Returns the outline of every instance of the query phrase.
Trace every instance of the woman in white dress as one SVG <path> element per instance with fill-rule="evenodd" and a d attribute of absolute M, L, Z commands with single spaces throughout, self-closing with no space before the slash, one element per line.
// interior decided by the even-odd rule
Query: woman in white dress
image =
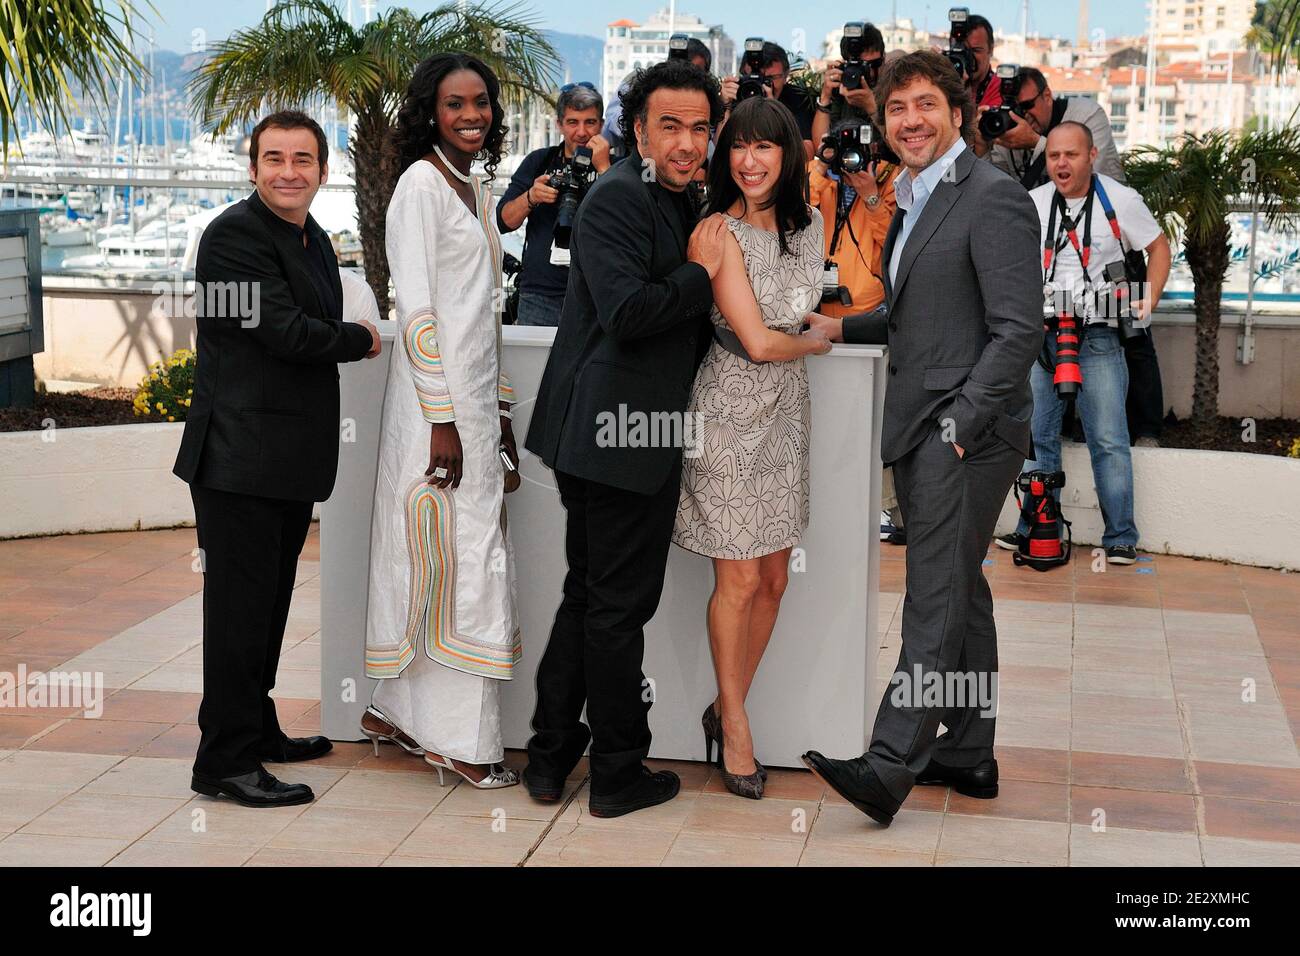
<path fill-rule="evenodd" d="M 361 727 L 376 747 L 382 739 L 424 757 L 442 775 L 449 770 L 482 789 L 516 784 L 518 775 L 504 767 L 498 695 L 519 657 L 512 557 L 505 523 L 503 450 L 517 467 L 518 458 L 510 425 L 511 389 L 500 367 L 500 293 L 502 256 L 489 183 L 500 156 L 505 133 L 497 79 L 481 61 L 460 53 L 434 55 L 417 66 L 399 113 L 391 145 L 401 174 L 387 211 L 386 248 L 396 295 L 402 349 L 392 357 L 385 400 L 372 531 L 365 673 L 380 680 Z M 488 177 L 470 175 L 472 161 L 486 158 Z"/>

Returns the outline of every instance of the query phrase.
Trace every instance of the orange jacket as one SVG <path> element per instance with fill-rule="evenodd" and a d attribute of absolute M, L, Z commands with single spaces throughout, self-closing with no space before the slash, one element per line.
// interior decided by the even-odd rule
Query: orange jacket
<path fill-rule="evenodd" d="M 882 250 L 896 206 L 893 182 L 897 173 L 897 167 L 884 165 L 877 177 L 881 200 L 873 211 L 861 196 L 857 196 L 849 208 L 847 222 L 840 232 L 838 245 L 833 260 L 839 270 L 839 284 L 848 288 L 853 305 L 843 306 L 838 300 L 823 302 L 816 311 L 835 317 L 873 310 L 884 301 L 881 264 Z M 825 254 L 829 260 L 836 218 L 837 182 L 826 175 L 826 167 L 817 159 L 808 163 L 810 202 L 821 212 L 825 226 Z"/>

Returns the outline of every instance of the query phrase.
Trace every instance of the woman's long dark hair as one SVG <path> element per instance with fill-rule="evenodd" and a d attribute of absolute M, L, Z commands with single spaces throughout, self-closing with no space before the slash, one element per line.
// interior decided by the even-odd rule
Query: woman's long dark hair
<path fill-rule="evenodd" d="M 434 54 L 416 67 L 397 114 L 396 122 L 389 135 L 388 148 L 399 175 L 413 163 L 430 152 L 438 141 L 437 129 L 431 123 L 436 119 L 438 90 L 443 79 L 457 70 L 472 70 L 484 80 L 491 106 L 492 122 L 477 158 L 485 158 L 489 183 L 494 177 L 496 168 L 501 161 L 507 129 L 504 123 L 504 110 L 500 102 L 500 84 L 493 72 L 480 60 L 472 55 L 456 52 Z"/>
<path fill-rule="evenodd" d="M 775 208 L 781 254 L 789 251 L 786 237 L 809 225 L 811 218 L 808 208 L 808 174 L 803 142 L 792 113 L 783 103 L 764 97 L 753 97 L 736 105 L 718 137 L 707 174 L 708 212 L 725 212 L 739 199 L 743 213 L 747 207 L 746 198 L 733 177 L 730 160 L 732 145 L 737 142 L 748 144 L 770 142 L 782 148 L 782 162 L 778 180 L 765 208 Z"/>

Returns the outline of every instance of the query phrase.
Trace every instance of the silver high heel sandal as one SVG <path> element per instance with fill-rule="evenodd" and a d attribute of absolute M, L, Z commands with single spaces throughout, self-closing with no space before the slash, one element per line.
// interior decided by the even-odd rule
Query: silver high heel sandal
<path fill-rule="evenodd" d="M 379 756 L 379 746 L 381 740 L 397 746 L 407 752 L 421 757 L 426 753 L 417 743 L 403 732 L 381 712 L 372 706 L 367 706 L 366 713 L 385 724 L 392 730 L 388 733 L 368 729 L 362 724 L 361 731 L 373 744 L 376 758 Z"/>
<path fill-rule="evenodd" d="M 446 786 L 444 771 L 449 771 L 461 777 L 476 789 L 494 789 L 517 785 L 519 781 L 518 773 L 499 763 L 493 764 L 488 774 L 481 781 L 475 781 L 457 768 L 450 758 L 440 757 L 426 753 L 424 757 L 425 762 L 436 769 L 440 786 Z"/>

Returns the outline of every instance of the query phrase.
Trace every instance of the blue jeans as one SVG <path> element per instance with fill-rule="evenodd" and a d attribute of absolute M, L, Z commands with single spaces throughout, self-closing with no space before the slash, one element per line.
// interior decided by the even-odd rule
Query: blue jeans
<path fill-rule="evenodd" d="M 520 291 L 519 296 L 516 324 L 520 326 L 537 326 L 558 327 L 564 299 L 563 295 L 556 296 Z"/>
<path fill-rule="evenodd" d="M 1128 372 L 1123 346 L 1115 328 L 1091 328 L 1086 331 L 1078 355 L 1083 384 L 1076 398 L 1076 409 L 1084 429 L 1105 528 L 1102 543 L 1104 547 L 1137 545 L 1138 535 L 1133 516 L 1133 478 L 1126 410 Z M 1053 390 L 1052 375 L 1036 362 L 1030 374 L 1034 401 L 1032 432 L 1037 461 L 1027 461 L 1024 470 L 1058 471 L 1061 465 L 1060 436 L 1064 405 Z M 1028 534 L 1029 524 L 1022 513 L 1017 532 Z M 1048 332 L 1049 349 L 1055 354 L 1054 334 Z"/>

